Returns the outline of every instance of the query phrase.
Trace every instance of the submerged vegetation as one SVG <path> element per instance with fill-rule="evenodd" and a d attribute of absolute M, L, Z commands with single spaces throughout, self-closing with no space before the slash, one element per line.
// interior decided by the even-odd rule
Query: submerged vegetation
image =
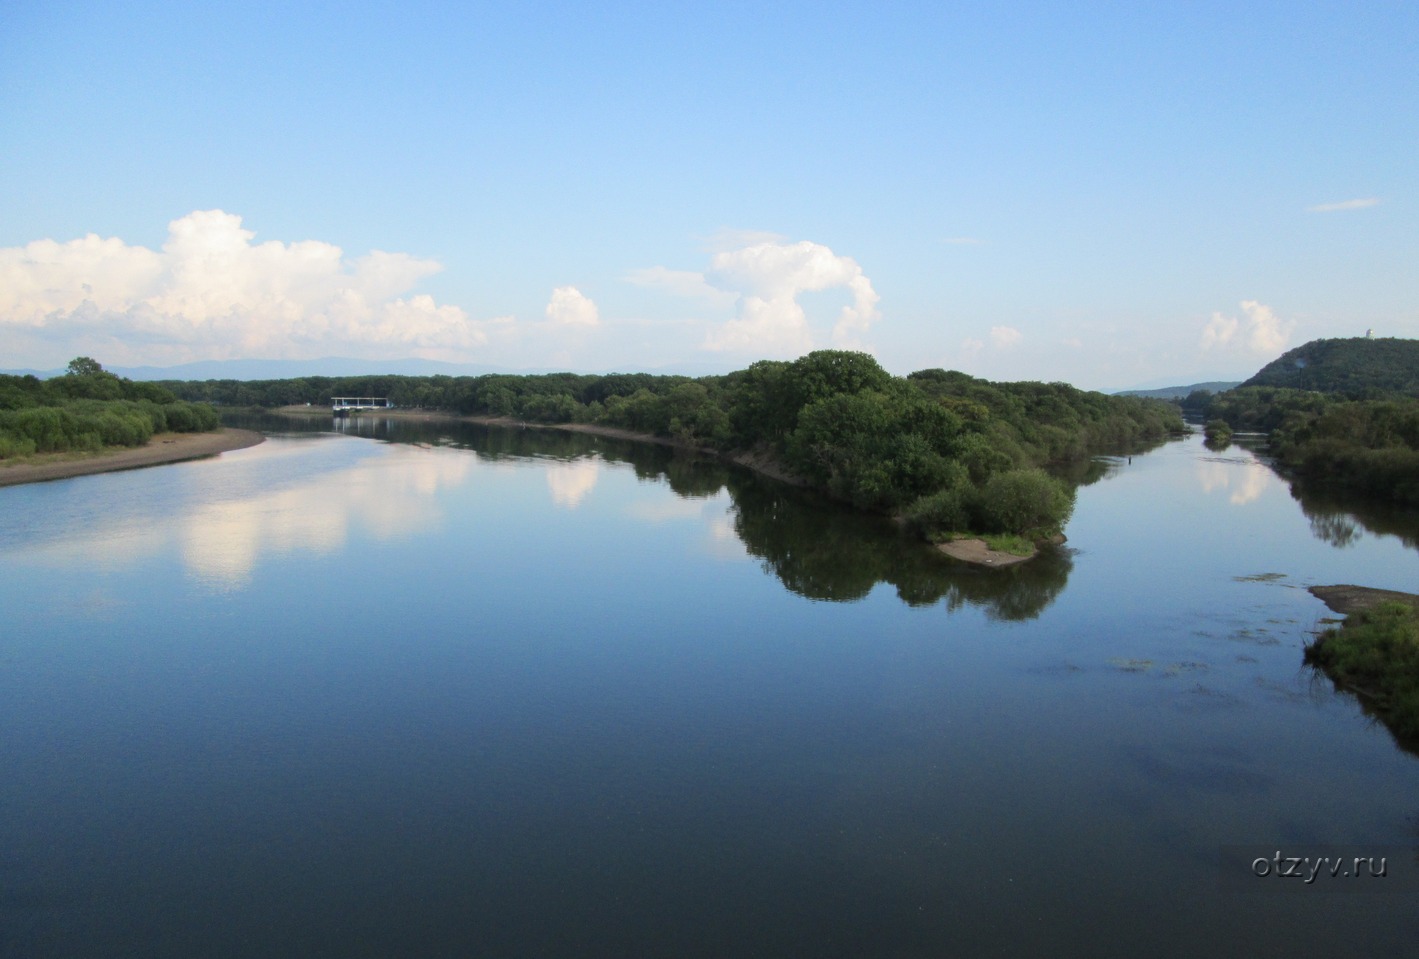
<path fill-rule="evenodd" d="M 1340 628 L 1328 630 L 1306 649 L 1306 662 L 1323 670 L 1337 686 L 1356 693 L 1368 710 L 1387 725 L 1402 744 L 1419 745 L 1419 610 L 1404 602 L 1383 602 L 1371 609 L 1353 612 Z"/>
<path fill-rule="evenodd" d="M 548 423 L 589 423 L 635 431 L 726 454 L 749 453 L 858 508 L 905 517 L 914 528 L 931 539 L 956 530 L 1042 536 L 1058 531 L 1073 510 L 1073 487 L 1042 468 L 1077 461 L 1101 450 L 1160 439 L 1183 426 L 1176 408 L 1159 401 L 1086 392 L 1061 383 L 992 383 L 957 372 L 932 369 L 897 378 L 864 353 L 819 350 L 791 362 L 762 361 L 729 375 L 694 378 L 644 374 L 447 377 L 358 377 L 256 382 L 165 383 L 181 397 L 224 404 L 272 406 L 327 402 L 331 395 L 386 395 L 397 404 Z"/>
<path fill-rule="evenodd" d="M 208 432 L 220 426 L 218 415 L 211 406 L 180 401 L 171 391 L 152 383 L 136 383 L 103 370 L 99 363 L 84 356 L 71 361 L 65 375 L 42 381 L 33 376 L 0 375 L 0 460 L 40 453 L 101 450 L 105 448 L 142 446 L 157 432 Z"/>

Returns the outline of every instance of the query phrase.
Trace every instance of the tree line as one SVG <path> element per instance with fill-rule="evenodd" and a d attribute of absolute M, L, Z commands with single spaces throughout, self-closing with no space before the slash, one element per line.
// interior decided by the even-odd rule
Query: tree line
<path fill-rule="evenodd" d="M 1162 438 L 1184 427 L 1176 407 L 1157 401 L 1082 391 L 1063 383 L 992 383 L 957 372 L 931 369 L 900 377 L 889 374 L 868 354 L 824 349 L 792 361 L 761 361 L 731 374 L 696 378 L 647 374 L 323 377 L 268 381 L 165 382 L 161 385 L 183 399 L 235 406 L 326 404 L 336 395 L 388 396 L 396 405 L 548 423 L 589 423 L 617 427 L 725 453 L 750 451 L 769 458 L 808 484 L 859 507 L 901 516 L 930 539 L 965 530 L 1043 536 L 1060 529 L 1073 509 L 1073 488 L 1043 468 L 1079 460 L 1101 450 Z"/>
<path fill-rule="evenodd" d="M 33 376 L 0 375 L 0 459 L 54 452 L 95 451 L 114 446 L 140 446 L 158 432 L 200 432 L 218 429 L 221 421 L 211 405 L 180 400 L 173 392 L 153 383 L 134 382 L 105 371 L 100 364 L 88 357 L 79 357 L 69 363 L 65 374 L 42 381 Z"/>

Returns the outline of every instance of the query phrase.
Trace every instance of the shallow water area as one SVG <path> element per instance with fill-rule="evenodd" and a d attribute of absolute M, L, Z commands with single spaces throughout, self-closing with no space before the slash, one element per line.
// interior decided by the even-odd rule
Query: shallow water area
<path fill-rule="evenodd" d="M 1008 571 L 956 565 L 877 521 L 712 461 L 585 435 L 364 418 L 350 423 L 280 424 L 263 445 L 205 461 L 0 490 L 0 954 L 21 956 L 766 955 L 1234 955 L 1303 939 L 1317 949 L 1400 948 L 1418 933 L 1419 762 L 1300 662 L 1302 646 L 1330 613 L 1303 587 L 1340 582 L 1419 592 L 1418 522 L 1293 498 L 1286 483 L 1245 448 L 1212 453 L 1196 437 L 1109 461 L 1080 493 L 1067 547 Z M 1390 856 L 1387 877 L 1295 883 L 1252 875 L 1252 846 L 1304 850 L 1327 845 Z"/>

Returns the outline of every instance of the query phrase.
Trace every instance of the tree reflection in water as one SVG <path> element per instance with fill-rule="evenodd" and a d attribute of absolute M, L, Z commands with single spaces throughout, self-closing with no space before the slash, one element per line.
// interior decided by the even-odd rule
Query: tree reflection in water
<path fill-rule="evenodd" d="M 560 430 L 493 426 L 437 419 L 428 421 L 372 416 L 348 420 L 340 431 L 387 442 L 424 444 L 467 449 L 486 460 L 549 459 L 565 462 L 590 457 L 629 465 L 640 480 L 665 482 L 674 493 L 685 498 L 709 498 L 727 489 L 732 502 L 733 528 L 749 552 L 791 592 L 813 600 L 848 603 L 865 598 L 880 582 L 893 586 L 902 602 L 919 607 L 943 603 L 950 611 L 966 605 L 982 607 L 990 619 L 1023 620 L 1038 617 L 1063 590 L 1072 567 L 1071 551 L 1051 548 L 1029 562 L 1001 570 L 982 569 L 950 559 L 931 546 L 903 533 L 888 519 L 850 509 L 823 496 L 779 483 L 714 458 L 664 446 Z M 330 422 L 320 417 L 266 417 L 259 420 L 243 419 L 242 425 L 276 431 L 329 431 Z M 1074 482 L 1093 483 L 1111 472 L 1106 461 L 1080 466 Z"/>

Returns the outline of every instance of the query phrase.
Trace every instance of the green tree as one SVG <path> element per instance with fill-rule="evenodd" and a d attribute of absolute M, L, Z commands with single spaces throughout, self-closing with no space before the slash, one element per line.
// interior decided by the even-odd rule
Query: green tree
<path fill-rule="evenodd" d="M 71 360 L 66 368 L 66 375 L 73 376 L 84 376 L 98 374 L 105 372 L 100 363 L 92 358 L 84 356 L 80 356 Z"/>

